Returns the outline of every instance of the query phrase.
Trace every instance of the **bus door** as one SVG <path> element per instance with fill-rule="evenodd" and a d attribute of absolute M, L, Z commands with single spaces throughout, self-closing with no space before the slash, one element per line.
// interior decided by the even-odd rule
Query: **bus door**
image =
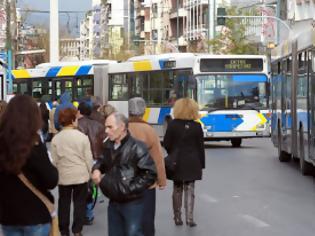
<path fill-rule="evenodd" d="M 287 148 L 289 143 L 287 139 L 288 135 L 289 123 L 289 109 L 290 95 L 288 89 L 290 86 L 290 76 L 291 76 L 290 72 L 290 68 L 288 68 L 288 59 L 282 61 L 282 68 L 281 89 L 281 125 L 282 143 L 286 145 L 281 146 L 283 147 L 281 148 L 287 151 Z"/>
<path fill-rule="evenodd" d="M 315 162 L 315 58 L 315 49 L 314 51 L 313 49 L 311 59 L 309 56 L 309 60 L 311 60 L 311 65 L 309 65 L 309 74 L 308 72 L 309 80 L 309 103 L 310 107 L 309 112 L 310 138 L 310 158 L 314 160 Z"/>
<path fill-rule="evenodd" d="M 57 78 L 59 79 L 54 79 L 52 83 L 53 91 L 53 96 L 54 100 L 59 100 L 61 95 L 65 92 L 67 91 L 70 95 L 72 100 L 73 100 L 73 78 Z"/>

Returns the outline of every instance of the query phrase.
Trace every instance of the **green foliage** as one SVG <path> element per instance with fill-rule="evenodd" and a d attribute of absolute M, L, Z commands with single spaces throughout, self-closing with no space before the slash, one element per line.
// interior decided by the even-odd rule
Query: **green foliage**
<path fill-rule="evenodd" d="M 258 49 L 256 45 L 248 40 L 245 35 L 245 25 L 241 23 L 241 19 L 235 18 L 226 18 L 225 24 L 222 28 L 221 32 L 213 39 L 208 42 L 211 47 L 214 54 L 258 54 Z M 227 15 L 231 15 L 235 16 L 238 15 L 242 15 L 237 8 L 233 7 L 227 9 Z"/>

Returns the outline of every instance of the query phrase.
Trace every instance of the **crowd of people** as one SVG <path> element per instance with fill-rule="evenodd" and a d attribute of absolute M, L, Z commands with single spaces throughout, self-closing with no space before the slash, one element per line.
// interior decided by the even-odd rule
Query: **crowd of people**
<path fill-rule="evenodd" d="M 52 109 L 47 109 L 45 102 L 38 105 L 34 99 L 26 95 L 17 95 L 7 103 L 0 100 L 0 183 L 2 190 L 0 197 L 0 226 L 4 236 L 48 236 L 52 230 L 54 217 L 58 218 L 58 230 L 62 236 L 72 235 L 81 236 L 84 225 L 93 225 L 95 200 L 93 189 L 98 188 L 109 200 L 107 211 L 108 218 L 107 227 L 109 236 L 155 236 L 156 189 L 162 190 L 166 188 L 167 182 L 163 150 L 158 135 L 152 126 L 142 119 L 146 108 L 146 102 L 140 97 L 131 98 L 128 103 L 129 111 L 128 118 L 108 104 L 103 105 L 95 96 L 82 100 L 76 108 L 71 101 L 68 93 L 61 95 L 60 104 L 54 103 Z M 197 225 L 194 219 L 194 192 L 195 180 L 202 180 L 202 171 L 205 167 L 205 155 L 203 143 L 203 133 L 200 123 L 195 121 L 199 118 L 197 102 L 189 98 L 182 98 L 175 101 L 173 108 L 173 118 L 168 125 L 163 142 L 166 152 L 176 157 L 176 167 L 173 175 L 168 177 L 173 183 L 173 218 L 176 226 L 184 225 L 181 214 L 183 197 L 184 203 L 186 225 L 193 228 Z M 43 198 L 55 204 L 54 196 L 49 191 L 58 187 L 58 208 L 53 212 L 48 209 Z M 45 144 L 51 141 L 49 153 Z M 73 204 L 73 217 L 70 217 L 71 204 Z M 35 192 L 40 192 L 44 197 L 39 198 Z M 25 177 L 29 184 L 25 184 L 21 177 Z M 73 222 L 70 230 L 70 218 Z"/>

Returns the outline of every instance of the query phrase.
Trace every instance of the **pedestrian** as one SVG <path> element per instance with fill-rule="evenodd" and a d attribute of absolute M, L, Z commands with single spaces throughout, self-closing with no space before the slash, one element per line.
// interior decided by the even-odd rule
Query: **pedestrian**
<path fill-rule="evenodd" d="M 5 110 L 7 105 L 7 102 L 3 100 L 1 100 L 0 103 L 0 120 L 1 118 L 1 117 Z"/>
<path fill-rule="evenodd" d="M 108 139 L 104 144 L 104 155 L 103 159 L 99 160 L 93 168 L 93 172 L 92 177 L 95 183 L 99 185 L 104 195 L 109 198 L 108 213 L 108 236 L 143 236 L 142 223 L 144 208 L 144 200 L 143 196 L 145 191 L 156 182 L 156 169 L 153 161 L 149 154 L 148 150 L 143 142 L 137 140 L 130 135 L 128 131 L 128 121 L 126 117 L 119 113 L 113 113 L 106 118 L 105 127 Z M 101 179 L 101 173 L 106 174 Z"/>
<path fill-rule="evenodd" d="M 157 182 L 152 186 L 144 192 L 145 211 L 143 217 L 143 228 L 145 236 L 151 236 L 155 235 L 155 224 L 156 196 L 156 187 L 159 187 L 161 190 L 165 188 L 166 184 L 166 177 L 162 149 L 159 138 L 154 129 L 146 122 L 142 118 L 145 112 L 146 104 L 143 98 L 139 97 L 135 97 L 130 99 L 128 103 L 129 117 L 129 130 L 131 135 L 135 138 L 145 143 L 149 150 L 150 155 L 154 161 L 155 165 L 157 169 Z"/>
<path fill-rule="evenodd" d="M 87 183 L 90 178 L 90 174 L 92 165 L 92 156 L 89 139 L 85 134 L 76 129 L 77 125 L 77 110 L 72 108 L 67 108 L 59 111 L 59 122 L 63 129 L 53 137 L 51 145 L 51 152 L 53 161 L 59 172 L 59 178 L 58 189 L 59 193 L 58 208 L 59 229 L 62 235 L 69 235 L 70 215 L 71 200 L 74 205 L 72 231 L 75 236 L 82 235 L 82 231 L 84 223 L 85 212 L 88 187 Z"/>
<path fill-rule="evenodd" d="M 198 104 L 193 99 L 187 98 L 181 98 L 175 102 L 173 109 L 174 120 L 169 122 L 164 138 L 164 146 L 168 154 L 175 155 L 176 163 L 175 173 L 172 178 L 174 182 L 173 189 L 173 204 L 174 220 L 176 225 L 182 225 L 183 223 L 181 216 L 182 201 L 183 189 L 184 191 L 184 201 L 186 220 L 186 224 L 191 227 L 196 226 L 193 215 L 194 205 L 194 192 L 195 180 L 202 180 L 202 171 L 205 167 L 205 158 L 203 132 L 200 123 L 196 122 L 199 117 L 198 110 L 199 112 Z"/>
<path fill-rule="evenodd" d="M 103 105 L 102 107 L 100 107 L 99 111 L 102 116 L 103 116 L 104 120 L 105 121 L 108 116 L 113 113 L 116 112 L 116 108 L 109 104 L 107 104 Z"/>
<path fill-rule="evenodd" d="M 58 107 L 58 103 L 57 101 L 53 101 L 52 104 L 52 108 L 49 112 L 49 134 L 47 140 L 47 142 L 50 142 L 54 136 L 58 131 L 55 127 L 54 116 L 56 109 L 57 105 Z"/>
<path fill-rule="evenodd" d="M 62 110 L 68 108 L 75 108 L 73 104 L 71 102 L 71 97 L 70 93 L 66 91 L 66 92 L 63 93 L 60 98 L 60 103 L 56 108 L 56 109 L 54 113 L 54 125 L 55 127 L 58 131 L 61 130 L 62 127 L 60 127 L 59 122 L 59 114 L 60 110 Z"/>
<path fill-rule="evenodd" d="M 80 115 L 78 122 L 78 129 L 86 135 L 88 136 L 91 147 L 93 159 L 95 161 L 101 157 L 102 143 L 105 137 L 105 124 L 102 124 L 97 121 L 93 120 L 90 116 L 92 112 L 92 107 L 88 102 L 84 101 L 79 104 L 78 108 Z M 87 225 L 93 225 L 94 215 L 93 211 L 94 205 L 94 200 L 92 195 L 94 187 L 92 181 L 89 181 L 88 193 L 86 210 L 85 223 Z"/>
<path fill-rule="evenodd" d="M 38 132 L 41 127 L 41 116 L 39 108 L 34 99 L 26 95 L 17 95 L 11 99 L 0 121 L 0 182 L 1 189 L 0 200 L 0 223 L 4 236 L 12 236 L 35 235 L 48 236 L 51 228 L 51 214 L 41 200 L 19 179 L 18 175 L 22 173 L 35 188 L 52 202 L 54 202 L 53 197 L 49 190 L 55 188 L 58 182 L 58 171 L 50 161 L 47 152 L 46 146 L 42 143 Z"/>
<path fill-rule="evenodd" d="M 48 139 L 49 129 L 49 110 L 48 110 L 45 102 L 41 102 L 39 106 L 41 112 L 42 124 L 41 133 L 44 141 L 45 143 Z"/>
<path fill-rule="evenodd" d="M 91 96 L 92 110 L 90 116 L 90 118 L 96 121 L 97 121 L 103 125 L 105 124 L 105 120 L 103 115 L 99 111 L 102 106 L 101 102 L 99 97 L 95 96 L 93 96 L 92 98 Z"/>

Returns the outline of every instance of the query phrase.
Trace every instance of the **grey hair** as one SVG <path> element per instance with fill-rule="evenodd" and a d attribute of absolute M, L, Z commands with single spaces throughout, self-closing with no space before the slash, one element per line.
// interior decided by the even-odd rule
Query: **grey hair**
<path fill-rule="evenodd" d="M 128 121 L 127 117 L 123 114 L 118 112 L 115 112 L 111 114 L 115 115 L 114 116 L 116 121 L 116 125 L 117 124 L 123 123 L 125 125 L 126 131 L 128 128 Z"/>

